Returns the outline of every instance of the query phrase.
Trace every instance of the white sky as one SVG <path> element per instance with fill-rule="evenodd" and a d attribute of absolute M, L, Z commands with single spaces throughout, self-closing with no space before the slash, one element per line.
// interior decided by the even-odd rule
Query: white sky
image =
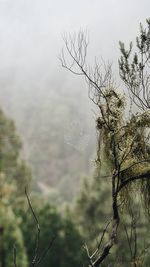
<path fill-rule="evenodd" d="M 117 62 L 119 53 L 118 42 L 120 40 L 127 42 L 134 40 L 139 28 L 139 22 L 145 23 L 145 19 L 150 16 L 150 1 L 148 0 L 87 0 L 54 0 L 0 0 L 0 76 L 10 71 L 14 72 L 18 80 L 21 76 L 24 79 L 39 79 L 39 77 L 45 75 L 45 77 L 56 75 L 59 76 L 62 71 L 57 57 L 63 45 L 62 36 L 63 32 L 68 32 L 72 33 L 79 30 L 80 28 L 89 30 L 90 38 L 90 53 L 93 56 L 101 57 Z"/>

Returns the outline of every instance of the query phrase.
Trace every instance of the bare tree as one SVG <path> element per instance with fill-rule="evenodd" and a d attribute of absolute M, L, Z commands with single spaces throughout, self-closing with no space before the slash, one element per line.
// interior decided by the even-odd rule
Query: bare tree
<path fill-rule="evenodd" d="M 119 63 L 120 74 L 128 89 L 131 102 L 138 108 L 138 112 L 134 115 L 134 111 L 126 120 L 125 111 L 125 107 L 128 100 L 124 95 L 120 93 L 122 89 L 118 89 L 113 79 L 112 70 L 112 64 L 103 62 L 99 65 L 96 60 L 93 68 L 89 67 L 86 60 L 88 44 L 88 37 L 86 32 L 81 31 L 76 35 L 65 35 L 63 40 L 65 47 L 61 52 L 60 59 L 62 66 L 74 74 L 83 76 L 88 84 L 89 92 L 88 90 L 89 97 L 98 108 L 99 114 L 96 123 L 98 135 L 97 163 L 99 167 L 103 162 L 103 157 L 106 156 L 110 163 L 111 174 L 112 210 L 112 217 L 104 228 L 102 235 L 94 252 L 90 254 L 87 246 L 85 246 L 91 267 L 98 267 L 105 261 L 116 242 L 116 238 L 118 234 L 118 227 L 121 220 L 121 216 L 119 211 L 123 204 L 128 202 L 129 195 L 132 194 L 132 189 L 136 183 L 141 191 L 147 211 L 149 211 L 150 197 L 150 166 L 149 139 L 148 130 L 150 126 L 150 76 L 148 72 L 150 57 L 150 20 L 147 20 L 148 30 L 144 30 L 141 26 L 141 34 L 137 41 L 137 47 L 139 48 L 140 60 L 137 53 L 134 55 L 133 62 L 129 63 L 132 46 L 131 44 L 129 51 L 126 51 L 123 43 L 120 43 L 122 56 Z M 105 234 L 108 227 L 112 229 L 109 238 L 106 243 L 102 246 Z M 134 228 L 134 253 L 132 253 L 132 261 L 136 256 L 136 233 Z M 128 233 L 125 228 L 128 239 Z"/>

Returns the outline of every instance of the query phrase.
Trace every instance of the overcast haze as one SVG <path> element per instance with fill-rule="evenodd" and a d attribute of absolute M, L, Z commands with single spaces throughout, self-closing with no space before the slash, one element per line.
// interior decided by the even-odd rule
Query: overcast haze
<path fill-rule="evenodd" d="M 143 24 L 148 16 L 149 18 L 150 2 L 147 0 L 134 0 L 130 1 L 116 0 L 109 0 L 103 1 L 99 0 L 78 0 L 74 1 L 64 0 L 63 1 L 39 0 L 34 1 L 32 0 L 0 0 L 0 65 L 1 73 L 12 69 L 16 71 L 15 75 L 27 77 L 39 79 L 40 76 L 45 75 L 52 76 L 56 71 L 60 71 L 57 57 L 63 44 L 62 35 L 65 32 L 70 32 L 78 31 L 80 28 L 89 30 L 90 38 L 90 51 L 93 51 L 93 56 L 97 55 L 115 61 L 118 55 L 118 40 L 123 40 L 128 41 L 135 38 L 140 20 Z"/>

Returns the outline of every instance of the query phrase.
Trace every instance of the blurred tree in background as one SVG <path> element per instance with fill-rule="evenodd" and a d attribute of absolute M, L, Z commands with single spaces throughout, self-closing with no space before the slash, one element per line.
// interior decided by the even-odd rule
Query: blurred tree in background
<path fill-rule="evenodd" d="M 38 258 L 42 260 L 40 266 L 48 267 L 53 266 L 63 267 L 70 266 L 81 266 L 87 261 L 85 252 L 83 248 L 83 242 L 82 237 L 79 232 L 69 213 L 62 217 L 55 207 L 48 204 L 46 200 L 41 197 L 35 195 L 31 197 L 33 207 L 39 222 L 40 228 L 41 234 L 40 232 L 39 247 Z M 34 251 L 36 244 L 36 239 L 37 231 L 34 219 L 30 210 L 25 200 L 20 198 L 17 204 L 15 204 L 16 210 L 16 215 L 21 218 L 21 229 L 23 234 L 25 245 L 27 249 L 27 255 L 30 262 L 33 257 Z M 45 255 L 46 249 L 52 241 L 53 237 L 55 239 L 52 245 Z M 32 228 L 32 234 L 30 233 Z"/>
<path fill-rule="evenodd" d="M 1 109 L 0 112 L 0 262 L 2 267 L 8 266 L 12 266 L 13 258 L 13 253 L 14 245 L 18 246 L 18 264 L 21 266 L 27 266 L 27 256 L 22 233 L 20 229 L 20 220 L 15 215 L 14 210 L 12 205 L 16 198 L 23 193 L 25 186 L 29 185 L 31 178 L 31 173 L 29 169 L 20 157 L 21 146 L 21 142 L 19 137 L 16 132 L 15 126 L 13 121 L 5 116 Z"/>
<path fill-rule="evenodd" d="M 26 267 L 32 261 L 36 245 L 37 231 L 32 212 L 28 206 L 27 199 L 23 196 L 25 187 L 29 187 L 31 179 L 31 172 L 24 161 L 22 160 L 20 155 L 21 151 L 21 142 L 19 137 L 16 132 L 14 122 L 5 116 L 1 110 L 0 115 L 0 193 L 1 200 L 0 205 L 0 267 L 10 267 L 13 265 L 14 257 L 14 246 L 16 249 L 16 262 L 17 266 Z M 36 194 L 33 198 L 33 205 L 40 223 L 41 230 L 40 241 L 40 248 L 38 252 L 39 260 L 41 256 L 41 262 L 40 266 L 61 266 L 59 267 L 68 266 L 75 266 L 82 265 L 86 260 L 85 252 L 82 247 L 82 238 L 68 213 L 68 216 L 61 216 L 55 208 L 51 206 L 45 198 Z M 46 249 L 53 237 L 55 237 L 55 241 L 51 249 L 52 251 L 45 253 Z"/>
<path fill-rule="evenodd" d="M 31 174 L 30 170 L 25 163 L 21 158 L 21 152 L 22 144 L 20 138 L 17 133 L 16 130 L 14 122 L 10 119 L 6 117 L 2 111 L 1 109 L 0 111 L 0 170 L 1 176 L 5 181 L 6 182 L 12 185 L 14 185 L 14 189 L 16 194 L 21 194 L 24 192 L 24 188 L 28 185 L 31 179 Z M 19 190 L 17 188 L 18 186 Z"/>
<path fill-rule="evenodd" d="M 18 263 L 19 265 L 24 267 L 28 266 L 27 263 L 27 257 L 26 250 L 23 237 L 22 232 L 20 228 L 20 218 L 16 217 L 16 216 L 13 209 L 12 204 L 15 200 L 13 199 L 17 197 L 14 193 L 16 189 L 14 184 L 7 181 L 6 177 L 1 172 L 0 177 L 0 265 L 1 267 L 12 266 L 13 262 L 14 252 L 14 246 L 16 246 L 18 251 L 17 256 Z"/>

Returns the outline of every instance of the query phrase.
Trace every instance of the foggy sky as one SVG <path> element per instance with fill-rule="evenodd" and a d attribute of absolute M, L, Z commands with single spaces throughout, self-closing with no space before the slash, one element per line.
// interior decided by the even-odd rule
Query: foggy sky
<path fill-rule="evenodd" d="M 90 44 L 89 53 L 93 56 L 101 57 L 117 62 L 119 52 L 118 45 L 118 41 L 122 40 L 128 43 L 130 40 L 134 40 L 139 28 L 139 22 L 144 23 L 146 18 L 150 16 L 150 0 L 104 0 L 78 0 L 74 1 L 68 0 L 57 0 L 53 1 L 49 0 L 0 0 L 0 77 L 11 71 L 14 73 L 16 80 L 22 79 L 27 80 L 50 79 L 54 76 L 64 73 L 60 67 L 58 56 L 63 45 L 62 36 L 64 32 L 76 32 L 80 29 L 88 29 L 90 37 Z M 68 73 L 67 75 L 72 75 Z"/>

